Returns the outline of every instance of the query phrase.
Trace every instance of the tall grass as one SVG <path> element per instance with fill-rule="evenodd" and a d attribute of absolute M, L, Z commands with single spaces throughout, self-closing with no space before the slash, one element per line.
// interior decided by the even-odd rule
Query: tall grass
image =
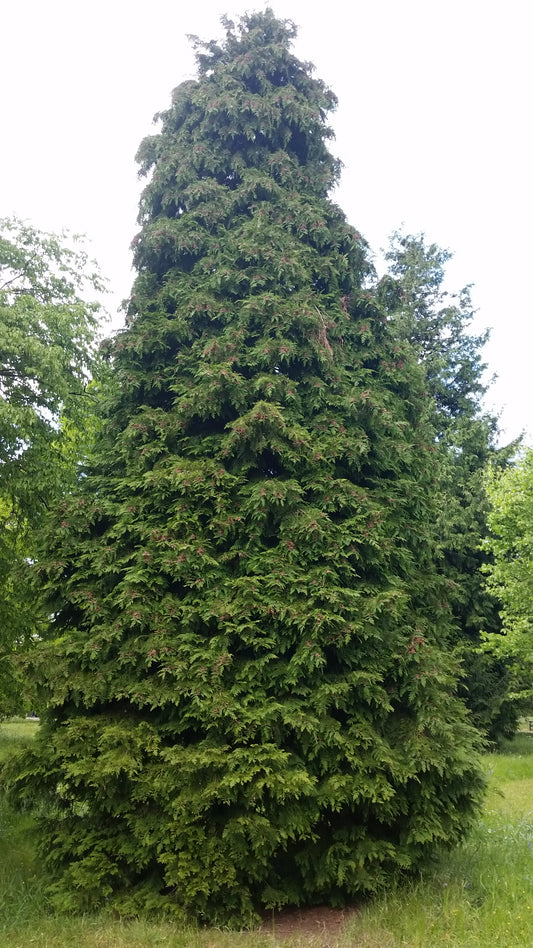
<path fill-rule="evenodd" d="M 24 925 L 27 921 L 34 922 L 41 914 L 46 905 L 46 899 L 43 893 L 43 878 L 38 872 L 31 834 L 32 822 L 28 815 L 14 812 L 0 795 L 0 945 L 9 944 L 2 934 L 6 927 L 11 928 Z M 0 762 L 5 759 L 10 752 L 33 738 L 37 725 L 33 722 L 22 720 L 6 724 L 0 723 Z"/>
<path fill-rule="evenodd" d="M 32 824 L 29 815 L 15 813 L 0 799 L 0 948 L 144 948 L 149 945 L 170 948 L 264 948 L 282 945 L 292 948 L 450 948 L 529 948 L 533 945 L 533 735 L 519 735 L 503 752 L 486 755 L 486 764 L 490 787 L 485 810 L 469 840 L 452 852 L 434 859 L 414 880 L 395 887 L 377 899 L 358 907 L 341 936 L 295 934 L 288 938 L 272 933 L 240 933 L 198 929 L 177 930 L 172 923 L 142 920 L 127 922 L 104 915 L 57 917 L 50 913 L 45 893 L 46 881 L 36 860 L 32 839 Z M 37 725 L 26 720 L 0 725 L 0 761 L 23 741 L 31 740 Z"/>
<path fill-rule="evenodd" d="M 502 752 L 487 755 L 486 760 L 489 788 L 485 810 L 475 830 L 461 847 L 437 859 L 411 883 L 397 887 L 365 908 L 353 928 L 353 944 L 373 948 L 431 948 L 443 945 L 462 948 L 513 948 L 533 946 L 533 736 L 520 735 Z"/>

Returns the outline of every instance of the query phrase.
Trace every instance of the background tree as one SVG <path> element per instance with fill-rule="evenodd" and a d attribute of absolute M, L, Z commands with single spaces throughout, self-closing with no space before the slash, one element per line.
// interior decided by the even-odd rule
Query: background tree
<path fill-rule="evenodd" d="M 46 234 L 13 217 L 0 220 L 0 458 L 0 713 L 20 708 L 20 689 L 16 685 L 11 657 L 13 644 L 34 636 L 36 619 L 26 576 L 27 564 L 36 556 L 36 537 L 49 509 L 77 480 L 77 464 L 89 440 L 91 428 L 92 396 L 87 386 L 95 368 L 95 348 L 100 304 L 84 301 L 85 294 L 102 292 L 102 281 L 76 239 Z"/>
<path fill-rule="evenodd" d="M 65 505 L 40 567 L 52 621 L 50 637 L 30 659 L 47 708 L 38 740 L 10 776 L 14 799 L 39 805 L 42 850 L 58 907 L 91 906 L 105 899 L 123 914 L 156 907 L 209 921 L 241 924 L 264 906 L 345 901 L 387 883 L 393 873 L 460 839 L 476 813 L 483 782 L 475 751 L 476 734 L 467 721 L 447 647 L 450 620 L 435 562 L 435 463 L 424 378 L 408 344 L 396 339 L 376 298 L 362 287 L 369 269 L 365 244 L 327 196 L 338 176 L 338 164 L 328 152 L 325 118 L 336 99 L 289 50 L 296 30 L 267 11 L 227 25 L 225 43 L 197 43 L 199 78 L 179 86 L 156 134 L 140 147 L 141 172 L 150 177 L 142 198 L 135 281 L 127 326 L 114 345 L 114 382 L 92 471 Z"/>
<path fill-rule="evenodd" d="M 533 613 L 533 451 L 527 448 L 517 464 L 503 471 L 492 469 L 488 472 L 486 482 L 491 505 L 488 518 L 489 532 L 484 541 L 484 549 L 489 555 L 484 567 L 489 591 L 500 601 L 504 636 L 487 635 L 485 641 L 488 651 L 510 663 L 515 672 L 517 695 L 521 701 L 531 707 L 533 695 L 533 651 L 532 647 Z"/>
<path fill-rule="evenodd" d="M 386 257 L 393 282 L 387 278 L 381 283 L 380 293 L 393 317 L 396 332 L 413 344 L 426 371 L 428 391 L 433 400 L 432 426 L 442 461 L 440 472 L 443 501 L 439 525 L 444 572 L 449 584 L 448 596 L 457 622 L 458 644 L 462 651 L 465 676 L 463 680 L 464 695 L 477 726 L 492 740 L 512 736 L 516 728 L 519 708 L 509 695 L 514 683 L 510 670 L 502 659 L 479 652 L 481 633 L 499 634 L 501 629 L 498 603 L 485 585 L 481 569 L 487 558 L 480 545 L 487 534 L 488 499 L 483 478 L 488 464 L 503 470 L 517 449 L 518 441 L 502 448 L 498 446 L 498 418 L 484 409 L 482 401 L 488 387 L 482 353 L 489 333 L 473 334 L 471 329 L 474 313 L 469 286 L 454 294 L 445 290 L 446 266 L 452 255 L 435 244 L 427 244 L 424 235 L 407 235 L 397 232 L 392 236 Z"/>

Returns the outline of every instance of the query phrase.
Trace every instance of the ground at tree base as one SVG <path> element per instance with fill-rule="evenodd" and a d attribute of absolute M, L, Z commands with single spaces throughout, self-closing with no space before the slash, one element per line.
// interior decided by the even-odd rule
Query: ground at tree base
<path fill-rule="evenodd" d="M 297 909 L 288 908 L 270 913 L 263 913 L 263 922 L 260 929 L 261 933 L 272 933 L 278 938 L 282 937 L 303 936 L 322 936 L 327 939 L 322 948 L 334 948 L 333 943 L 330 939 L 344 934 L 346 923 L 351 920 L 358 910 L 354 907 L 336 908 L 324 906 Z"/>

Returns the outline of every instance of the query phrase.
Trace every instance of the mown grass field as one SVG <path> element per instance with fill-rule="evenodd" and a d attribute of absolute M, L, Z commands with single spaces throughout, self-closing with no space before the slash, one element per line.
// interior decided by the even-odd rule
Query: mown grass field
<path fill-rule="evenodd" d="M 256 932 L 240 933 L 209 930 L 178 930 L 170 922 L 140 921 L 126 922 L 103 915 L 82 917 L 55 917 L 49 912 L 44 891 L 45 883 L 33 850 L 30 818 L 13 812 L 0 799 L 0 948 L 142 948 L 159 945 L 168 948 L 273 948 L 278 945 L 288 948 L 433 948 L 440 945 L 456 948 L 531 948 L 533 944 L 533 735 L 521 734 L 504 751 L 485 756 L 490 785 L 484 813 L 474 833 L 459 850 L 438 859 L 415 880 L 357 908 L 341 936 L 333 933 L 279 935 L 275 929 L 268 934 Z M 38 725 L 29 720 L 0 724 L 0 761 L 24 740 L 31 740 Z"/>

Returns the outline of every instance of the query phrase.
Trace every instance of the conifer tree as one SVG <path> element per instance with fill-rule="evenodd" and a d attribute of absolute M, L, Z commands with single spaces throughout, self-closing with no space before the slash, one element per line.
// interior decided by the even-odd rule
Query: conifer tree
<path fill-rule="evenodd" d="M 436 471 L 423 375 L 408 345 L 396 339 L 377 299 L 363 287 L 369 269 L 365 243 L 327 196 L 340 170 L 327 149 L 326 115 L 336 99 L 290 51 L 295 28 L 267 11 L 226 25 L 225 42 L 197 44 L 199 78 L 179 86 L 157 132 L 138 151 L 142 172 L 149 177 L 142 201 L 128 324 L 113 344 L 114 383 L 97 457 L 80 493 L 65 503 L 41 568 L 52 634 L 31 659 L 47 708 L 37 743 L 10 772 L 11 788 L 18 801 L 39 802 L 41 843 L 58 907 L 91 907 L 106 899 L 121 914 L 158 907 L 211 922 L 241 924 L 269 905 L 341 903 L 384 885 L 397 870 L 415 867 L 426 854 L 461 839 L 476 813 L 484 782 L 447 647 L 450 618 L 435 563 Z"/>
<path fill-rule="evenodd" d="M 449 596 L 457 628 L 457 642 L 463 656 L 463 677 L 461 687 L 476 724 L 491 741 L 512 736 L 517 727 L 519 706 L 509 695 L 516 683 L 502 658 L 480 652 L 481 633 L 501 634 L 502 626 L 498 603 L 485 587 L 482 570 L 487 557 L 480 547 L 488 532 L 487 519 L 489 504 L 484 481 L 485 472 L 489 464 L 495 469 L 505 469 L 518 447 L 518 440 L 503 447 L 498 446 L 498 418 L 483 407 L 482 399 L 488 389 L 482 353 L 489 331 L 476 335 L 471 330 L 474 312 L 469 286 L 454 294 L 445 290 L 446 265 L 453 255 L 435 244 L 427 244 L 423 235 L 408 235 L 396 232 L 392 236 L 386 257 L 394 283 L 385 278 L 380 287 L 397 332 L 413 344 L 425 369 L 429 391 L 434 403 L 431 422 L 441 458 L 441 488 L 446 498 L 439 526 L 442 554 L 442 568 L 449 582 Z"/>

